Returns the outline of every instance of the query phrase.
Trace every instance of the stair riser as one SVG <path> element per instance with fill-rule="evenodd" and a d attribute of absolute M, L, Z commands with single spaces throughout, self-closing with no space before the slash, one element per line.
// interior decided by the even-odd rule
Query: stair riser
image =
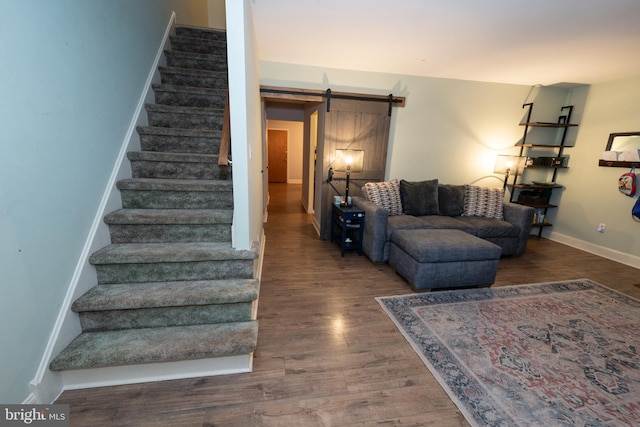
<path fill-rule="evenodd" d="M 185 52 L 190 52 L 208 54 L 216 54 L 225 55 L 227 49 L 226 42 L 220 41 L 215 41 L 211 40 L 202 42 L 173 38 L 171 40 L 171 49 L 176 51 Z"/>
<path fill-rule="evenodd" d="M 141 134 L 140 137 L 141 147 L 143 151 L 182 153 L 207 154 L 218 154 L 220 145 L 219 135 L 216 139 L 205 138 L 172 136 Z"/>
<path fill-rule="evenodd" d="M 166 61 L 168 66 L 173 67 L 214 71 L 227 72 L 227 67 L 226 58 L 222 57 L 218 58 L 208 58 L 198 57 L 197 55 L 191 56 L 176 54 L 169 52 L 165 52 Z"/>
<path fill-rule="evenodd" d="M 233 197 L 231 192 L 182 191 L 126 190 L 121 190 L 121 197 L 124 208 L 139 209 L 224 209 L 233 207 Z"/>
<path fill-rule="evenodd" d="M 199 87 L 215 89 L 227 89 L 227 75 L 225 72 L 221 72 L 217 75 L 204 74 L 200 76 L 196 75 L 179 73 L 166 71 L 161 71 L 161 82 L 164 84 L 193 87 Z"/>
<path fill-rule="evenodd" d="M 226 31 L 203 31 L 196 28 L 182 27 L 176 27 L 176 35 L 184 37 L 198 38 L 210 40 L 217 40 L 226 42 Z"/>
<path fill-rule="evenodd" d="M 92 332 L 138 328 L 197 325 L 249 321 L 251 320 L 252 302 L 196 306 L 154 308 L 129 310 L 118 310 L 87 312 L 80 313 L 80 321 L 83 332 Z"/>
<path fill-rule="evenodd" d="M 201 242 L 231 242 L 231 224 L 220 224 L 190 225 L 186 224 L 172 225 L 166 224 L 162 225 L 148 224 L 110 224 L 109 226 L 112 243 L 176 243 Z"/>
<path fill-rule="evenodd" d="M 192 91 L 168 91 L 160 89 L 155 89 L 155 100 L 157 104 L 180 106 L 185 106 L 203 108 L 209 108 L 224 109 L 226 101 L 226 94 L 218 93 L 199 93 Z"/>
<path fill-rule="evenodd" d="M 229 171 L 227 167 L 219 167 L 216 163 L 174 162 L 131 160 L 133 178 L 152 178 L 175 179 L 224 180 L 229 179 Z"/>
<path fill-rule="evenodd" d="M 251 279 L 253 272 L 253 260 L 226 260 L 220 261 L 212 260 L 209 261 L 165 263 L 127 264 L 111 264 L 95 265 L 99 284 L 138 283 L 164 281 L 197 280 L 242 279 Z"/>
<path fill-rule="evenodd" d="M 174 128 L 195 129 L 201 129 L 220 130 L 222 126 L 224 111 L 220 110 L 207 113 L 196 114 L 190 113 L 167 112 L 153 111 L 148 111 L 148 117 L 150 126 Z"/>

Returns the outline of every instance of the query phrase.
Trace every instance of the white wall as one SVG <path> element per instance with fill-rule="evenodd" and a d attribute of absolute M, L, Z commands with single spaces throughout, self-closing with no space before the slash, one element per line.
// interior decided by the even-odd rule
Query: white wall
<path fill-rule="evenodd" d="M 209 5 L 208 0 L 169 0 L 169 5 L 176 14 L 176 23 L 179 24 L 203 27 L 209 26 Z"/>
<path fill-rule="evenodd" d="M 567 187 L 562 196 L 561 205 L 550 237 L 570 244 L 584 247 L 588 250 L 640 268 L 640 223 L 633 220 L 631 216 L 631 210 L 635 200 L 620 194 L 617 189 L 617 178 L 629 169 L 620 168 L 598 167 L 598 161 L 605 148 L 610 133 L 633 131 L 640 131 L 640 103 L 640 76 L 592 85 L 586 94 L 580 92 L 577 96 L 586 96 L 586 103 L 584 113 L 580 121 L 575 148 L 566 151 L 571 155 L 570 167 L 563 178 L 567 183 Z M 598 233 L 597 228 L 600 223 L 606 223 L 606 233 Z"/>
<path fill-rule="evenodd" d="M 28 385 L 37 368 L 71 279 L 108 180 L 171 14 L 166 1 L 150 0 L 95 0 L 90 2 L 21 0 L 3 2 L 3 23 L 0 27 L 0 61 L 2 68 L 0 82 L 0 114 L 3 124 L 0 128 L 0 237 L 0 270 L 2 274 L 2 296 L 0 300 L 0 385 L 0 403 L 19 403 L 29 395 Z"/>
<path fill-rule="evenodd" d="M 536 120 L 555 120 L 559 111 L 549 112 L 549 116 L 542 114 L 543 108 L 538 103 L 540 90 L 524 86 L 331 69 L 262 61 L 261 66 L 261 84 L 265 85 L 367 93 L 406 96 L 406 108 L 394 108 L 391 127 L 387 178 L 402 178 L 410 180 L 437 178 L 443 183 L 463 184 L 468 183 L 497 187 L 501 186 L 503 177 L 492 174 L 496 154 L 517 154 L 514 143 L 521 139 L 523 129 L 518 124 L 525 113 L 521 106 L 525 100 L 536 101 Z M 575 89 L 567 102 L 584 105 L 584 111 L 578 110 L 573 116 L 580 125 L 575 135 L 576 147 L 565 151 L 570 157 L 569 169 L 559 175 L 558 182 L 566 187 L 560 198 L 560 207 L 551 217 L 555 222 L 548 237 L 640 267 L 640 225 L 632 220 L 630 214 L 633 201 L 618 194 L 616 185 L 617 177 L 625 170 L 598 167 L 598 159 L 611 132 L 640 131 L 637 100 L 640 94 L 640 77 Z M 607 231 L 603 234 L 596 233 L 599 222 L 607 223 Z M 567 96 L 565 92 L 550 95 L 560 100 Z"/>
<path fill-rule="evenodd" d="M 225 0 L 208 0 L 208 26 L 219 29 L 226 29 L 226 17 Z M 181 0 L 174 0 L 179 1 Z"/>
<path fill-rule="evenodd" d="M 263 189 L 262 182 L 262 115 L 260 97 L 259 69 L 253 25 L 251 0 L 229 0 L 226 4 L 226 13 L 228 54 L 232 152 L 234 183 L 234 207 L 233 244 L 236 249 L 248 249 L 254 244 L 260 244 L 262 240 Z"/>

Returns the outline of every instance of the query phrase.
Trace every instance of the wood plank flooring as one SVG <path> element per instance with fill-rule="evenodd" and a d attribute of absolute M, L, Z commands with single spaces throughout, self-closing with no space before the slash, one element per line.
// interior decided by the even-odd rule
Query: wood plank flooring
<path fill-rule="evenodd" d="M 467 426 L 465 419 L 373 298 L 379 296 L 412 293 L 408 285 L 385 264 L 373 264 L 365 257 L 351 251 L 342 259 L 338 245 L 318 239 L 309 216 L 301 209 L 301 185 L 271 184 L 268 222 L 265 226 L 266 248 L 258 313 L 260 327 L 253 373 L 141 384 L 64 392 L 56 403 L 71 404 L 71 426 L 222 426 L 226 427 L 269 426 Z M 544 239 L 532 237 L 523 257 L 501 259 L 495 286 L 587 278 L 640 299 L 639 270 Z"/>

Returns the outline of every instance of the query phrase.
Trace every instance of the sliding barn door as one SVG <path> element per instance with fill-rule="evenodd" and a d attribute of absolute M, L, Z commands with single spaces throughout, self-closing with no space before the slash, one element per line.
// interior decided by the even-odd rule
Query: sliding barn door
<path fill-rule="evenodd" d="M 316 196 L 316 206 L 321 207 L 315 211 L 317 221 L 320 225 L 320 238 L 329 240 L 331 229 L 331 206 L 335 195 L 345 196 L 345 180 L 346 174 L 342 172 L 335 172 L 331 183 L 327 182 L 329 170 L 336 158 L 336 149 L 347 149 L 364 150 L 364 167 L 362 172 L 352 172 L 350 177 L 349 196 L 362 196 L 361 188 L 365 182 L 384 180 L 386 166 L 390 120 L 388 103 L 371 101 L 331 99 L 330 104 L 330 111 L 324 114 L 324 129 L 322 141 L 318 145 L 318 169 L 317 182 L 322 183 L 322 187 Z"/>

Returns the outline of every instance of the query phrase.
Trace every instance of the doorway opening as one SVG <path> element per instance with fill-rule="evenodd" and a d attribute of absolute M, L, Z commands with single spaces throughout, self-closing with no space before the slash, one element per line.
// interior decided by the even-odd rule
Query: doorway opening
<path fill-rule="evenodd" d="M 283 183 L 299 185 L 299 198 L 305 212 L 312 215 L 314 211 L 316 161 L 316 155 L 318 139 L 318 113 L 314 109 L 318 102 L 284 102 L 280 100 L 265 100 L 265 118 L 267 162 L 264 186 L 268 187 L 270 183 Z"/>
<path fill-rule="evenodd" d="M 341 197 L 347 194 L 346 186 L 349 179 L 332 167 L 340 150 L 349 149 L 364 152 L 362 170 L 351 172 L 350 177 L 353 182 L 352 193 L 348 195 L 361 196 L 360 184 L 370 181 L 381 181 L 385 178 L 388 141 L 391 118 L 394 107 L 404 106 L 404 98 L 400 97 L 333 92 L 329 89 L 325 91 L 278 88 L 262 86 L 261 90 L 263 97 L 265 124 L 270 120 L 299 121 L 303 122 L 303 140 L 301 201 L 307 213 L 313 213 L 313 225 L 322 240 L 329 239 L 331 210 L 336 195 Z M 265 178 L 264 187 L 268 187 L 269 179 Z M 266 166 L 268 176 L 270 167 Z"/>

